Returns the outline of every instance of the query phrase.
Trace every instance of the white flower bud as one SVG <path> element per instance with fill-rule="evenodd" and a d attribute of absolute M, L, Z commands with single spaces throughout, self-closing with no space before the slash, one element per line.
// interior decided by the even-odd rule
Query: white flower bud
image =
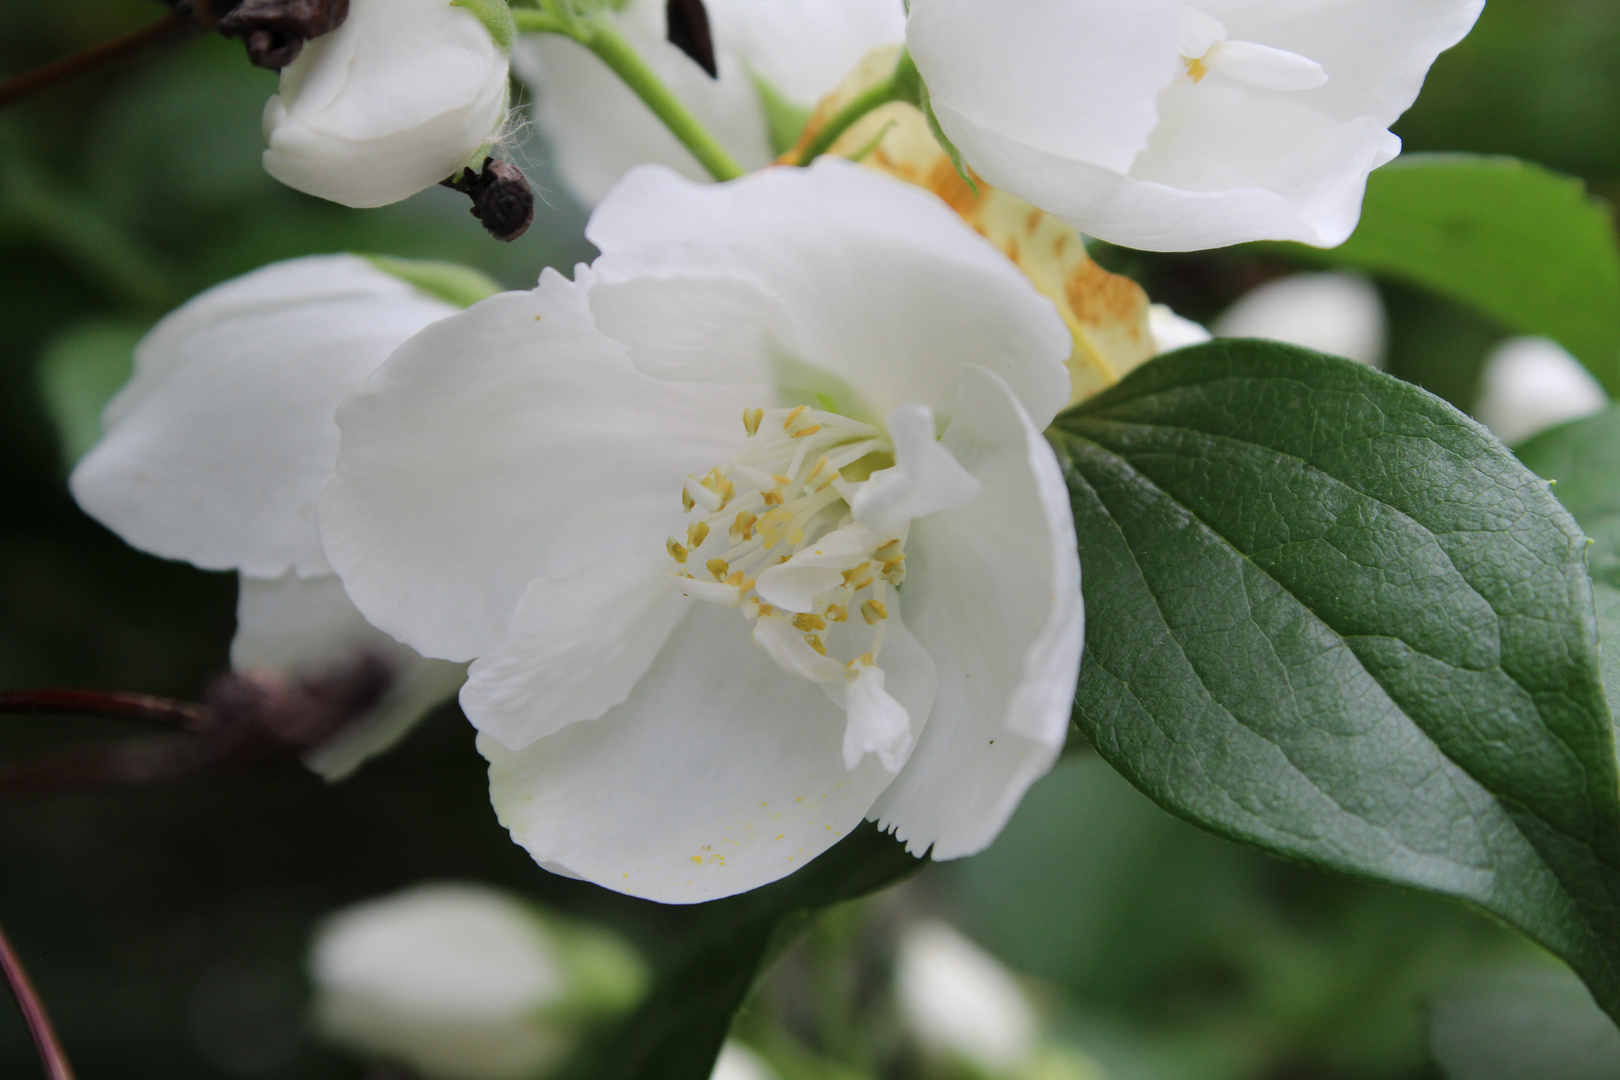
<path fill-rule="evenodd" d="M 1039 1030 L 1033 1006 L 1011 973 L 986 952 L 943 922 L 925 922 L 908 929 L 901 940 L 896 966 L 896 987 L 901 1012 L 913 1036 L 928 1054 L 966 1066 L 989 1078 L 1011 1077 L 1020 1074 L 1037 1057 Z"/>
<path fill-rule="evenodd" d="M 626 1006 L 639 992 L 644 977 L 637 959 L 619 941 L 597 932 L 553 926 L 523 902 L 500 891 L 474 884 L 431 884 L 351 907 L 330 917 L 319 930 L 312 949 L 311 976 L 316 988 L 315 1021 L 324 1037 L 363 1053 L 407 1065 L 428 1080 L 528 1080 L 561 1060 L 573 1047 L 572 1021 L 590 1012 Z"/>
<path fill-rule="evenodd" d="M 1216 336 L 1271 339 L 1353 359 L 1374 367 L 1383 366 L 1387 322 L 1376 286 L 1360 275 L 1330 272 L 1295 275 L 1266 283 L 1250 291 L 1228 308 L 1213 325 Z"/>
<path fill-rule="evenodd" d="M 509 42 L 500 44 L 480 16 L 447 0 L 351 0 L 348 18 L 339 29 L 312 40 L 281 73 L 280 92 L 268 100 L 263 119 L 267 145 L 262 164 L 273 177 L 298 190 L 353 207 L 374 207 L 396 202 L 441 181 L 467 163 L 499 134 L 507 109 Z"/>
<path fill-rule="evenodd" d="M 1516 444 L 1548 428 L 1603 410 L 1608 398 L 1598 381 L 1572 356 L 1549 338 L 1519 337 L 1501 342 L 1488 357 L 1481 375 L 1480 394 L 1472 412 L 1475 417 L 1508 445 Z"/>
<path fill-rule="evenodd" d="M 1149 329 L 1153 340 L 1155 354 L 1160 354 L 1182 348 L 1204 343 L 1212 339 L 1210 332 L 1200 324 L 1177 314 L 1168 305 L 1154 303 L 1149 308 Z"/>

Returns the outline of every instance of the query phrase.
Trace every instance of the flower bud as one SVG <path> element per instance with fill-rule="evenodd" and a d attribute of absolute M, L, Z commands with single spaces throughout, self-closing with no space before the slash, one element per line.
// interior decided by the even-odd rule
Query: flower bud
<path fill-rule="evenodd" d="M 1378 289 L 1366 278 L 1353 274 L 1330 272 L 1293 275 L 1266 283 L 1248 292 L 1223 313 L 1213 326 L 1216 336 L 1271 339 L 1353 359 L 1374 367 L 1383 367 L 1387 323 Z"/>
<path fill-rule="evenodd" d="M 315 1020 L 319 1031 L 333 1042 L 371 1056 L 406 1065 L 428 1080 L 528 1080 L 556 1064 L 572 1049 L 580 1020 L 630 1005 L 646 979 L 639 959 L 616 937 L 552 920 L 513 896 L 479 884 L 426 884 L 348 908 L 326 919 L 312 947 L 311 976 L 316 989 Z"/>
<path fill-rule="evenodd" d="M 373 207 L 399 201 L 453 174 L 499 135 L 507 108 L 509 37 L 467 8 L 441 0 L 352 0 L 343 26 L 308 43 L 296 59 L 282 70 L 280 91 L 267 102 L 263 120 L 267 144 L 262 163 L 272 176 L 298 190 L 354 207 Z"/>
<path fill-rule="evenodd" d="M 1472 411 L 1475 417 L 1508 445 L 1517 444 L 1546 429 L 1602 410 L 1607 403 L 1607 395 L 1593 376 L 1573 356 L 1548 338 L 1516 337 L 1500 343 L 1488 357 L 1481 375 L 1479 396 Z"/>
<path fill-rule="evenodd" d="M 992 1079 L 1020 1075 L 1037 1057 L 1039 1029 L 1033 1005 L 1010 972 L 986 952 L 943 922 L 925 922 L 908 929 L 901 941 L 896 966 L 896 988 L 900 1008 L 908 1028 L 925 1053 Z"/>

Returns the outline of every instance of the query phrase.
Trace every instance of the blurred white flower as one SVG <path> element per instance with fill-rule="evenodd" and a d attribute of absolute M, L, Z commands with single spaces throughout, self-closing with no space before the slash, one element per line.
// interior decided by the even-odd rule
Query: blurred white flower
<path fill-rule="evenodd" d="M 322 551 L 315 516 L 319 494 L 337 456 L 336 404 L 409 336 L 458 309 L 416 289 L 358 256 L 312 256 L 269 266 L 206 291 L 163 319 L 138 343 L 132 378 L 104 410 L 102 440 L 77 464 L 69 484 L 82 509 L 139 549 L 209 569 L 240 571 L 241 589 L 232 659 L 238 670 L 269 670 L 291 677 L 321 675 L 363 653 L 389 664 L 394 687 L 374 711 L 310 754 L 309 765 L 334 780 L 395 741 L 427 710 L 453 693 L 462 678 L 461 666 L 426 660 L 366 623 L 347 600 Z"/>
<path fill-rule="evenodd" d="M 542 865 L 638 896 L 685 903 L 741 892 L 792 873 L 868 817 L 936 860 L 976 853 L 995 837 L 1030 783 L 1052 765 L 1066 734 L 1083 635 L 1079 570 L 1066 491 L 1043 430 L 1069 398 L 1069 330 L 1013 264 L 934 197 L 839 159 L 768 171 L 723 185 L 696 185 L 657 165 L 634 170 L 594 213 L 586 235 L 604 254 L 572 282 L 548 270 L 536 292 L 499 295 L 412 338 L 340 411 L 343 447 L 320 508 L 325 549 L 366 617 L 429 655 L 476 662 L 461 700 L 491 764 L 492 797 L 502 821 Z"/>
<path fill-rule="evenodd" d="M 723 1047 L 711 1076 L 711 1080 L 775 1080 L 775 1074 L 758 1056 L 740 1043 L 728 1041 Z"/>
<path fill-rule="evenodd" d="M 428 1080 L 532 1080 L 571 1051 L 580 1018 L 629 1005 L 645 978 L 639 960 L 623 944 L 601 932 L 558 926 L 523 902 L 496 889 L 472 884 L 431 884 L 354 906 L 329 917 L 319 928 L 312 949 L 309 972 L 316 991 L 315 1021 L 323 1037 L 359 1052 L 408 1065 Z"/>
<path fill-rule="evenodd" d="M 1481 374 L 1479 395 L 1472 413 L 1504 442 L 1512 445 L 1559 424 L 1601 411 L 1609 403 L 1604 389 L 1579 361 L 1552 340 L 1536 337 L 1516 337 L 1502 342 L 1490 352 Z"/>
<path fill-rule="evenodd" d="M 993 957 L 944 922 L 926 921 L 908 928 L 902 936 L 896 960 L 896 992 L 903 1019 L 912 1036 L 929 1055 L 963 1065 L 992 1080 L 1021 1075 L 1036 1058 L 1040 1043 L 1040 1027 L 1033 1005 L 1013 975 Z"/>
<path fill-rule="evenodd" d="M 1231 338 L 1262 338 L 1280 341 L 1351 359 L 1376 367 L 1383 366 L 1386 336 L 1386 317 L 1377 287 L 1360 275 L 1335 272 L 1298 274 L 1268 282 L 1248 292 L 1228 308 L 1213 324 L 1215 336 Z"/>
<path fill-rule="evenodd" d="M 774 158 L 764 94 L 775 93 L 790 107 L 807 112 L 875 46 L 902 40 L 905 19 L 899 0 L 710 0 L 707 6 L 720 77 L 712 79 L 676 46 L 667 42 L 663 0 L 630 0 L 623 10 L 609 16 L 640 56 L 747 171 L 763 167 Z M 574 42 L 558 35 L 535 35 L 524 38 L 513 58 L 518 73 L 536 90 L 536 121 L 555 151 L 559 172 L 574 196 L 587 205 L 598 203 L 631 166 L 648 162 L 664 163 L 695 180 L 709 175 L 650 111 L 599 59 Z"/>
<path fill-rule="evenodd" d="M 1212 339 L 1211 333 L 1200 324 L 1177 314 L 1168 305 L 1155 303 L 1149 309 L 1149 329 L 1157 355 L 1181 348 L 1204 343 Z"/>
<path fill-rule="evenodd" d="M 266 138 L 263 166 L 276 179 L 303 192 L 354 207 L 374 207 L 399 201 L 448 177 L 499 136 L 507 111 L 509 42 L 498 43 L 485 23 L 468 8 L 443 0 L 350 0 L 348 17 L 338 29 L 309 41 L 295 60 L 281 71 L 279 92 L 267 102 L 262 121 Z"/>
<path fill-rule="evenodd" d="M 1084 232 L 1117 244 L 1149 250 L 1192 250 L 1261 239 L 1296 240 L 1325 247 L 1342 243 L 1356 227 L 1367 174 L 1399 153 L 1400 141 L 1387 128 L 1415 100 L 1430 64 L 1471 29 L 1484 0 L 1325 0 L 1307 5 L 1281 0 L 1132 0 L 1022 0 L 911 0 L 907 39 L 942 129 L 983 179 L 1063 218 Z"/>

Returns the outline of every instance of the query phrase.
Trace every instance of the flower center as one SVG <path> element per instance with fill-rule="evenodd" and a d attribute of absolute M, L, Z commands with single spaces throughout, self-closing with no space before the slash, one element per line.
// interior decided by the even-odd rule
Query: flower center
<path fill-rule="evenodd" d="M 692 518 L 684 538 L 670 537 L 666 546 L 685 595 L 738 610 L 754 624 L 753 637 L 784 669 L 821 684 L 857 679 L 863 669 L 875 667 L 881 654 L 892 589 L 905 579 L 905 526 L 897 533 L 881 534 L 856 522 L 850 506 L 876 461 L 889 465 L 895 449 L 884 431 L 839 415 L 802 406 L 791 409 L 746 409 L 743 419 L 748 438 L 736 456 L 701 477 L 688 477 L 682 492 L 683 508 Z"/>

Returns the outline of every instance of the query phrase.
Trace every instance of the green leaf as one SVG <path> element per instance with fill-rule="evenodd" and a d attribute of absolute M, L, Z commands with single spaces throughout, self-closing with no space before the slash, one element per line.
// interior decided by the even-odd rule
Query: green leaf
<path fill-rule="evenodd" d="M 1566 972 L 1550 967 L 1517 968 L 1480 974 L 1435 1000 L 1431 1012 L 1431 1043 L 1437 1064 L 1448 1080 L 1611 1080 L 1620 1075 L 1620 1032 L 1595 1004 L 1580 982 Z"/>
<path fill-rule="evenodd" d="M 820 909 L 874 892 L 907 877 L 927 863 L 906 854 L 904 845 L 867 822 L 818 858 L 786 879 L 741 895 L 684 909 L 681 950 L 661 966 L 647 998 L 631 1016 L 589 1044 L 564 1075 L 587 1080 L 708 1080 L 733 1018 L 763 967 L 799 934 Z"/>
<path fill-rule="evenodd" d="M 501 291 L 499 285 L 480 271 L 453 262 L 374 255 L 363 256 L 378 269 L 400 279 L 426 293 L 453 305 L 466 308 Z"/>
<path fill-rule="evenodd" d="M 1355 267 L 1425 287 L 1476 308 L 1515 331 L 1554 338 L 1583 362 L 1612 394 L 1620 395 L 1620 253 L 1613 217 L 1605 205 L 1589 197 L 1581 181 L 1516 159 L 1455 154 L 1418 154 L 1400 158 L 1370 175 L 1359 228 L 1346 244 L 1329 251 L 1290 247 L 1303 260 Z"/>
<path fill-rule="evenodd" d="M 1074 718 L 1101 755 L 1168 810 L 1219 833 L 1323 867 L 1465 899 L 1516 926 L 1571 963 L 1611 1015 L 1620 1013 L 1620 780 L 1602 686 L 1584 536 L 1547 487 L 1479 426 L 1431 394 L 1364 366 L 1274 342 L 1222 341 L 1170 354 L 1139 369 L 1114 388 L 1059 417 L 1051 436 L 1066 469 L 1079 537 L 1088 631 Z"/>
<path fill-rule="evenodd" d="M 105 405 L 131 375 L 133 349 L 147 328 L 141 323 L 99 320 L 72 325 L 52 339 L 40 354 L 38 365 L 39 390 L 56 431 L 64 464 L 70 467 L 100 439 L 102 432 L 100 416 Z"/>

